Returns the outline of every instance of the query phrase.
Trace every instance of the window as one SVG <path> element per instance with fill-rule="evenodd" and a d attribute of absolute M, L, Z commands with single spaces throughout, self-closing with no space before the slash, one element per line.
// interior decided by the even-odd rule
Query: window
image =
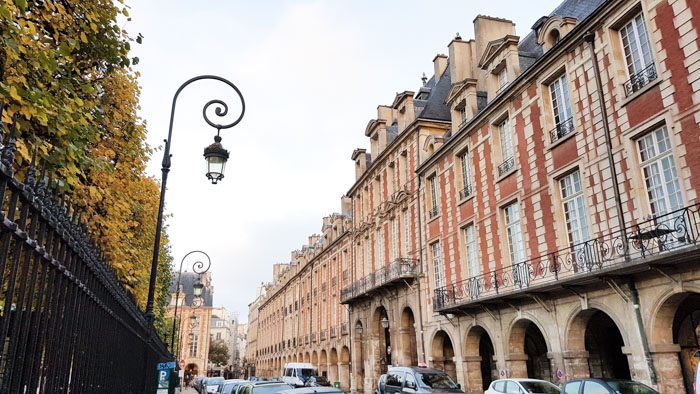
<path fill-rule="evenodd" d="M 458 115 L 459 127 L 461 129 L 467 121 L 466 103 L 467 102 L 463 101 L 456 107 L 456 111 Z"/>
<path fill-rule="evenodd" d="M 401 372 L 394 372 L 396 373 L 391 373 L 387 374 L 386 381 L 385 385 L 390 386 L 401 387 L 402 385 L 403 377 L 403 373 Z"/>
<path fill-rule="evenodd" d="M 619 32 L 621 38 L 627 70 L 630 79 L 625 83 L 625 90 L 628 95 L 637 91 L 650 82 L 656 79 L 657 75 L 652 56 L 643 13 L 641 11 L 622 27 Z"/>
<path fill-rule="evenodd" d="M 216 333 L 216 338 L 217 340 L 221 340 L 221 333 L 219 332 L 220 333 Z"/>
<path fill-rule="evenodd" d="M 609 394 L 609 390 L 606 387 L 599 383 L 594 381 L 586 381 L 584 384 L 584 389 L 585 393 L 590 394 Z"/>
<path fill-rule="evenodd" d="M 445 286 L 445 282 L 444 267 L 442 259 L 442 253 L 440 245 L 441 243 L 437 242 L 431 245 L 432 256 L 433 260 L 435 277 L 435 287 L 440 288 Z"/>
<path fill-rule="evenodd" d="M 196 334 L 192 334 L 190 338 L 189 349 L 189 357 L 193 358 L 197 358 L 198 342 L 198 335 Z"/>
<path fill-rule="evenodd" d="M 468 284 L 468 292 L 472 299 L 478 298 L 479 294 L 479 280 L 481 273 L 478 258 L 477 244 L 474 225 L 471 224 L 464 228 L 464 233 L 466 254 L 466 258 L 468 265 L 468 273 L 469 277 Z"/>
<path fill-rule="evenodd" d="M 589 240 L 589 229 L 582 187 L 580 172 L 578 170 L 562 178 L 559 182 L 561 191 L 562 201 L 568 235 L 569 245 L 573 247 Z"/>
<path fill-rule="evenodd" d="M 405 386 L 406 388 L 417 389 L 417 386 L 415 378 L 412 373 L 406 373 L 405 382 Z"/>
<path fill-rule="evenodd" d="M 470 161 L 468 152 L 466 151 L 459 156 L 461 167 L 462 185 L 463 187 L 459 194 L 459 198 L 464 199 L 472 195 L 472 188 L 471 177 L 472 179 Z"/>
<path fill-rule="evenodd" d="M 654 216 L 660 216 L 681 209 L 683 205 L 677 171 L 672 151 L 670 138 L 666 127 L 662 126 L 640 138 L 637 142 L 640 155 L 640 160 L 651 211 Z"/>
<path fill-rule="evenodd" d="M 410 235 L 411 229 L 410 231 L 409 210 L 407 209 L 403 211 L 404 231 L 404 249 L 405 257 L 409 257 L 410 255 L 411 248 L 410 241 Z"/>
<path fill-rule="evenodd" d="M 498 166 L 499 176 L 500 176 L 508 172 L 514 168 L 514 154 L 513 137 L 511 129 L 509 125 L 509 121 L 506 117 L 498 126 L 501 152 L 502 164 Z"/>
<path fill-rule="evenodd" d="M 520 287 L 526 287 L 529 283 L 529 272 L 527 268 L 527 263 L 525 263 L 524 245 L 520 220 L 520 211 L 518 201 L 509 205 L 504 208 L 507 242 L 509 250 L 510 261 L 513 266 L 513 281 L 515 286 Z"/>
<path fill-rule="evenodd" d="M 395 218 L 391 220 L 392 235 L 391 242 L 391 257 L 392 261 L 398 259 L 399 255 L 398 254 L 398 220 L 399 219 Z"/>
<path fill-rule="evenodd" d="M 514 381 L 507 381 L 506 384 L 506 393 L 509 394 L 520 394 L 521 392 L 519 385 Z"/>
<path fill-rule="evenodd" d="M 385 262 L 385 253 L 384 246 L 385 248 L 384 234 L 382 230 L 383 229 L 378 229 L 376 235 L 376 240 L 378 265 L 383 265 Z"/>
<path fill-rule="evenodd" d="M 573 114 L 572 110 L 567 77 L 565 73 L 549 85 L 551 103 L 554 117 L 555 127 L 551 134 L 551 141 L 554 142 L 573 131 Z"/>
<path fill-rule="evenodd" d="M 439 192 L 438 190 L 438 186 L 437 182 L 436 175 L 432 175 L 428 177 L 429 197 L 429 210 L 428 214 L 429 218 L 434 218 L 439 214 L 438 199 Z"/>
<path fill-rule="evenodd" d="M 506 69 L 505 67 L 497 74 L 498 82 L 498 92 L 499 92 L 509 83 L 508 74 Z"/>
<path fill-rule="evenodd" d="M 506 382 L 504 381 L 497 381 L 492 384 L 492 388 L 496 391 L 499 392 L 504 393 L 505 391 Z"/>

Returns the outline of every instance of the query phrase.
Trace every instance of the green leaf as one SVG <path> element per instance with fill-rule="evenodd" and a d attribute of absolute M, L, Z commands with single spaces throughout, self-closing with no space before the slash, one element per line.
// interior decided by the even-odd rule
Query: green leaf
<path fill-rule="evenodd" d="M 25 0 L 14 0 L 14 4 L 20 9 L 20 11 L 24 13 L 26 11 L 27 5 L 27 1 Z"/>
<path fill-rule="evenodd" d="M 0 5 L 0 16 L 8 20 L 10 20 L 12 19 L 12 15 L 7 6 L 3 4 L 4 5 Z"/>

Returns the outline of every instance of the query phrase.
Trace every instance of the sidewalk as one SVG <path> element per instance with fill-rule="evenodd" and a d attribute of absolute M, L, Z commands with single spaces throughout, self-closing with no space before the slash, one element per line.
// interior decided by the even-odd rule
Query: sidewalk
<path fill-rule="evenodd" d="M 196 390 L 192 388 L 185 388 L 184 390 L 180 391 L 180 389 L 176 389 L 175 392 L 177 394 L 198 394 Z"/>

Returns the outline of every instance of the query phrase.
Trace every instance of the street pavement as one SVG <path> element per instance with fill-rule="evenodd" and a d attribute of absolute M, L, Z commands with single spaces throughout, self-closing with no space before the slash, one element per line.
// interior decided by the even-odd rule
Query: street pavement
<path fill-rule="evenodd" d="M 198 394 L 196 390 L 192 388 L 185 388 L 184 390 L 180 391 L 179 392 L 176 388 L 176 394 Z"/>

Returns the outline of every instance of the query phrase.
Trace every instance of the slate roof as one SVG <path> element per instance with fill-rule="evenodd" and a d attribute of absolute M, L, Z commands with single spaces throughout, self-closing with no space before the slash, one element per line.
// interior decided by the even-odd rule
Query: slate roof
<path fill-rule="evenodd" d="M 417 118 L 424 119 L 447 121 L 451 121 L 450 108 L 444 103 L 450 90 L 452 81 L 451 80 L 450 70 L 449 65 L 437 81 L 435 81 L 436 76 L 434 76 L 426 83 L 426 87 L 430 89 L 430 95 L 426 101 L 425 99 L 425 105 L 422 111 L 418 114 Z"/>
<path fill-rule="evenodd" d="M 182 272 L 180 279 L 181 292 L 185 292 L 185 305 L 191 305 L 194 297 L 193 290 L 193 285 L 198 276 L 199 275 L 193 272 Z M 210 286 L 205 286 L 202 291 L 203 305 L 209 307 L 213 306 L 213 292 Z M 170 290 L 171 294 L 176 293 L 176 280 L 171 283 Z"/>

